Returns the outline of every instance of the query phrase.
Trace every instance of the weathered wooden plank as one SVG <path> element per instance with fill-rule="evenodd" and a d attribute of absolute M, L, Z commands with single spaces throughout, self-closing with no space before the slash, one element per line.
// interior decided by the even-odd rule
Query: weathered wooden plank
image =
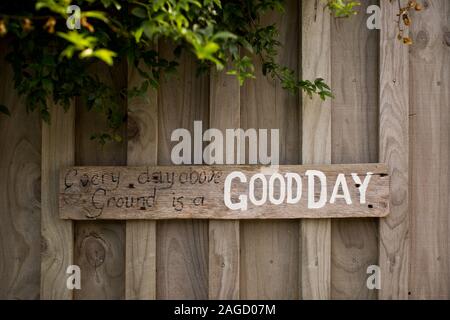
<path fill-rule="evenodd" d="M 368 6 L 374 4 L 379 4 L 378 0 L 363 0 L 358 8 L 358 14 L 348 19 L 334 19 L 331 27 L 332 57 L 332 66 L 331 70 L 332 78 L 331 86 L 336 96 L 332 101 L 332 129 L 331 133 L 332 141 L 332 163 L 373 163 L 378 161 L 379 66 L 378 60 L 379 52 L 379 31 L 367 29 L 366 22 L 368 17 L 365 13 Z M 331 239 L 331 251 L 332 255 L 331 264 L 331 299 L 377 299 L 377 290 L 369 290 L 366 284 L 368 275 L 367 266 L 378 264 L 378 219 L 353 219 L 343 221 L 337 220 L 332 222 Z"/>
<path fill-rule="evenodd" d="M 12 70 L 4 59 L 7 49 L 7 44 L 3 40 L 0 44 L 0 103 L 10 108 L 11 118 L 0 113 L 0 177 L 0 235 L 0 299 L 38 299 L 40 292 L 40 216 L 41 210 L 40 206 L 41 146 L 41 132 L 39 114 L 28 114 L 24 105 L 14 89 L 13 74 Z"/>
<path fill-rule="evenodd" d="M 241 299 L 298 299 L 298 224 L 287 221 L 246 221 L 240 223 L 241 233 L 241 248 L 240 293 Z M 256 66 L 257 79 L 247 81 L 241 89 L 241 124 L 243 128 L 280 129 L 280 150 L 279 159 L 281 164 L 299 164 L 299 158 L 298 97 L 288 93 L 276 82 L 267 79 L 261 72 L 261 66 L 258 62 Z M 298 1 L 286 1 L 286 10 L 283 16 L 271 13 L 262 19 L 263 23 L 270 24 L 276 22 L 279 29 L 279 39 L 283 44 L 277 59 L 278 62 L 295 70 L 298 66 Z"/>
<path fill-rule="evenodd" d="M 411 174 L 411 247 L 409 288 L 410 298 L 417 299 L 450 299 L 450 231 L 449 200 L 450 120 L 449 116 L 450 100 L 450 27 L 449 23 L 450 11 L 450 2 L 445 0 L 427 1 L 424 10 L 413 17 L 412 36 L 414 43 L 411 47 L 410 60 L 410 100 Z"/>
<path fill-rule="evenodd" d="M 157 299 L 207 299 L 208 293 L 208 221 L 173 221 L 168 220 L 157 222 Z M 203 127 L 208 127 L 209 113 L 208 109 L 209 95 L 209 79 L 205 74 L 197 78 L 195 58 L 185 53 L 180 62 L 177 75 L 168 76 L 161 84 L 158 94 L 158 164 L 171 164 L 171 134 L 174 129 L 185 128 L 192 131 L 193 120 L 203 120 Z M 171 58 L 174 47 L 167 44 L 160 44 L 159 51 L 166 58 Z"/>
<path fill-rule="evenodd" d="M 81 290 L 76 290 L 74 294 L 76 299 L 123 299 L 125 294 L 125 277 L 124 270 L 125 254 L 124 250 L 125 238 L 125 227 L 123 222 L 88 222 L 76 222 L 75 227 L 75 263 L 80 266 L 82 274 L 81 281 Z M 80 165 L 126 165 L 126 143 L 116 143 L 112 142 L 102 145 L 97 141 L 91 141 L 91 134 L 107 131 L 107 125 L 104 116 L 87 111 L 84 105 L 79 101 L 77 106 L 76 133 L 76 145 L 75 164 Z M 111 69 L 100 63 L 92 67 L 92 72 L 99 76 L 104 82 L 115 86 L 120 89 L 126 86 L 127 77 L 126 64 L 122 64 Z M 118 134 L 126 140 L 125 125 Z M 127 101 L 123 100 L 122 103 L 125 110 Z"/>
<path fill-rule="evenodd" d="M 74 161 L 75 141 L 75 112 L 73 106 L 65 113 L 62 107 L 51 105 L 50 110 L 52 115 L 51 124 L 43 124 L 42 135 L 41 202 L 42 207 L 41 214 L 41 232 L 43 247 L 41 255 L 41 299 L 72 299 L 73 291 L 68 289 L 66 285 L 67 276 L 66 271 L 67 267 L 73 264 L 73 252 L 74 242 L 72 221 L 60 221 L 58 214 L 58 199 L 56 195 L 59 186 L 58 171 L 65 166 L 72 165 Z"/>
<path fill-rule="evenodd" d="M 261 174 L 263 167 L 254 165 L 227 166 L 107 167 L 72 167 L 62 172 L 60 182 L 60 217 L 67 219 L 85 220 L 106 219 L 283 219 L 306 218 L 382 217 L 388 214 L 389 188 L 389 178 L 386 167 L 381 164 L 361 165 L 297 166 L 280 165 L 275 174 Z M 343 200 L 344 188 L 348 190 L 348 198 Z M 288 174 L 297 176 L 289 179 Z"/>
<path fill-rule="evenodd" d="M 387 218 L 380 220 L 380 227 L 379 262 L 381 270 L 381 289 L 379 293 L 379 299 L 406 299 L 408 295 L 409 251 L 409 208 L 408 204 L 409 192 L 408 187 L 409 153 L 408 125 L 409 113 L 409 86 L 408 47 L 396 39 L 398 30 L 395 22 L 397 17 L 398 7 L 387 1 L 381 1 L 381 15 L 382 19 L 380 39 L 380 147 L 380 160 L 388 165 L 391 176 L 391 213 Z"/>
<path fill-rule="evenodd" d="M 125 289 L 126 299 L 156 299 L 156 221 L 126 221 L 125 273 Z M 136 165 L 156 164 L 157 160 L 157 136 L 158 132 L 157 119 L 157 91 L 153 88 L 148 90 L 147 94 L 143 97 L 135 97 L 128 100 L 128 141 L 127 164 L 131 166 Z M 143 79 L 134 67 L 129 65 L 128 68 L 128 87 L 132 88 L 141 84 Z"/>
<path fill-rule="evenodd" d="M 300 286 L 300 297 L 304 299 L 330 299 L 330 292 L 331 224 L 330 220 L 302 220 L 300 224 Z M 331 18 L 328 12 L 323 8 L 323 4 L 317 1 L 302 1 L 301 38 L 301 70 L 302 78 L 312 80 L 321 76 L 329 85 L 331 82 L 331 54 L 330 49 L 331 43 L 330 22 Z M 302 100 L 302 163 L 307 164 L 326 164 L 331 162 L 331 100 L 323 101 L 316 97 L 310 98 L 304 93 Z"/>
<path fill-rule="evenodd" d="M 239 221 L 221 221 L 211 220 L 209 223 L 209 284 L 208 282 L 209 299 L 239 299 L 240 237 Z M 210 79 L 210 126 L 225 132 L 226 129 L 240 127 L 240 87 L 237 78 L 212 69 Z M 224 144 L 223 154 L 226 159 L 226 149 Z"/>

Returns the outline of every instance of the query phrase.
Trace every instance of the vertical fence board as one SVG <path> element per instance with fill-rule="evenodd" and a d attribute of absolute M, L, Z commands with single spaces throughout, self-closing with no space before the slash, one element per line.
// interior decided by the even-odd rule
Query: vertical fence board
<path fill-rule="evenodd" d="M 380 148 L 380 161 L 386 163 L 389 167 L 391 179 L 391 190 L 390 215 L 380 220 L 379 231 L 380 240 L 379 249 L 379 262 L 381 270 L 381 289 L 379 293 L 379 299 L 408 299 L 409 245 L 408 235 L 409 229 L 408 185 L 409 181 L 408 173 L 409 167 L 408 144 L 409 88 L 408 47 L 396 39 L 397 35 L 396 16 L 398 12 L 397 6 L 387 1 L 381 1 L 382 19 L 380 39 Z"/>
<path fill-rule="evenodd" d="M 124 222 L 87 221 L 89 222 L 76 222 L 75 227 L 75 263 L 80 266 L 82 277 L 81 290 L 75 290 L 75 299 L 123 299 L 125 294 L 124 260 L 125 230 Z M 103 146 L 97 141 L 90 140 L 91 134 L 107 131 L 104 116 L 92 112 L 88 112 L 80 100 L 78 105 L 76 127 L 76 165 L 126 165 L 126 142 L 120 143 L 110 142 Z M 119 89 L 124 88 L 127 80 L 126 64 L 122 63 L 112 69 L 103 64 L 93 66 L 92 72 L 96 74 L 106 83 L 110 84 Z M 126 140 L 125 127 L 119 134 Z M 125 109 L 126 101 L 120 101 Z"/>
<path fill-rule="evenodd" d="M 241 231 L 241 250 L 240 291 L 242 299 L 297 299 L 299 294 L 298 289 L 298 225 L 290 221 L 246 221 L 240 223 Z M 251 128 L 280 129 L 280 164 L 297 164 L 299 160 L 299 145 L 298 97 L 285 91 L 278 82 L 271 81 L 261 74 L 261 65 L 257 63 L 256 69 L 257 79 L 247 81 L 241 91 L 241 124 L 244 129 Z M 283 49 L 278 56 L 278 62 L 295 70 L 298 68 L 298 31 L 299 27 L 298 14 L 298 1 L 287 1 L 286 6 L 286 13 L 281 17 L 272 13 L 263 19 L 265 23 L 272 23 L 276 21 L 279 28 L 279 39 L 283 44 Z"/>
<path fill-rule="evenodd" d="M 125 276 L 125 290 L 127 299 L 156 299 L 156 221 L 126 221 Z M 156 89 L 150 88 L 144 97 L 136 97 L 128 99 L 128 141 L 127 164 L 131 166 L 138 165 L 157 165 L 158 115 L 157 94 Z M 143 79 L 134 67 L 129 65 L 128 68 L 128 88 L 130 89 L 141 84 Z"/>
<path fill-rule="evenodd" d="M 301 250 L 300 261 L 300 271 L 301 275 L 300 294 L 303 299 L 330 299 L 330 262 L 331 254 L 330 250 L 331 228 L 331 221 L 327 219 L 304 220 L 300 221 L 300 246 Z M 302 78 L 312 80 L 321 76 L 327 84 L 331 84 L 331 56 L 330 47 L 331 43 L 330 24 L 331 19 L 329 13 L 323 8 L 323 4 L 316 1 L 302 1 L 302 19 L 301 23 L 302 47 L 301 59 L 302 63 Z M 331 105 L 330 98 L 323 102 L 317 95 L 311 99 L 303 93 L 302 102 L 302 163 L 307 164 L 326 164 L 331 162 Z"/>
<path fill-rule="evenodd" d="M 410 61 L 410 90 L 411 166 L 411 248 L 410 297 L 414 299 L 450 299 L 450 245 L 449 192 L 450 182 L 449 171 L 450 123 L 449 119 L 450 97 L 450 5 L 448 0 L 427 1 L 424 11 L 413 16 L 412 30 L 414 43 L 411 48 Z"/>
<path fill-rule="evenodd" d="M 239 221 L 222 221 L 210 220 L 209 225 L 209 299 L 239 299 L 239 268 L 240 246 Z M 234 76 L 226 75 L 225 72 L 218 72 L 212 69 L 210 83 L 210 127 L 221 130 L 224 134 L 226 129 L 240 128 L 240 87 L 238 81 Z M 224 144 L 223 155 L 226 160 L 226 149 Z"/>
<path fill-rule="evenodd" d="M 75 113 L 73 105 L 65 114 L 62 107 L 51 105 L 50 110 L 52 116 L 50 125 L 43 124 L 42 131 L 42 168 L 41 197 L 42 201 L 41 220 L 41 232 L 43 247 L 41 258 L 41 299 L 72 299 L 74 293 L 66 287 L 67 276 L 66 271 L 67 267 L 73 264 L 73 225 L 71 221 L 64 221 L 59 218 L 58 192 L 59 188 L 59 171 L 61 167 L 73 165 L 74 157 L 75 130 L 74 125 Z"/>
<path fill-rule="evenodd" d="M 348 19 L 333 19 L 332 28 L 332 88 L 335 94 L 332 104 L 332 163 L 371 163 L 378 161 L 378 88 L 379 74 L 378 63 L 379 31 L 367 29 L 366 22 L 368 17 L 365 13 L 368 6 L 380 2 L 372 0 L 363 0 L 359 9 L 358 14 Z M 378 219 L 353 219 L 349 220 L 332 220 L 331 298 L 336 299 L 377 299 L 377 291 L 368 289 L 366 285 L 367 275 L 367 266 L 378 264 Z"/>
<path fill-rule="evenodd" d="M 177 221 L 173 220 L 166 220 L 157 223 L 157 298 L 162 299 L 207 299 L 208 295 L 208 221 L 196 220 Z M 185 53 L 180 62 L 177 75 L 167 75 L 160 87 L 158 95 L 158 103 L 159 107 L 158 114 L 159 139 L 158 144 L 158 164 L 171 164 L 171 132 L 178 128 L 186 128 L 193 134 L 193 120 L 202 120 L 204 129 L 208 127 L 209 78 L 204 75 L 197 77 L 195 58 Z M 158 49 L 162 56 L 168 58 L 172 55 L 173 47 L 162 43 Z"/>
<path fill-rule="evenodd" d="M 39 299 L 40 289 L 40 218 L 41 210 L 40 206 L 41 148 L 41 131 L 38 113 L 28 114 L 14 87 L 12 70 L 9 65 L 4 59 L 7 43 L 1 42 L 0 47 L 0 103 L 8 107 L 11 113 L 11 117 L 0 114 L 0 183 L 0 299 Z"/>

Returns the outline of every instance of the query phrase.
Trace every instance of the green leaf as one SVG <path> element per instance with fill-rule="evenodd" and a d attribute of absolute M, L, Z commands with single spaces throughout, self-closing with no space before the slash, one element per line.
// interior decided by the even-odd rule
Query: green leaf
<path fill-rule="evenodd" d="M 145 34 L 148 39 L 153 39 L 153 36 L 157 33 L 158 29 L 156 26 L 148 21 L 145 21 L 143 25 L 143 30 Z"/>
<path fill-rule="evenodd" d="M 42 84 L 42 85 L 44 89 L 45 90 L 49 93 L 53 92 L 53 82 L 49 79 L 45 78 L 41 80 Z"/>
<path fill-rule="evenodd" d="M 100 59 L 109 65 L 113 65 L 113 58 L 117 56 L 118 55 L 114 52 L 110 50 L 106 49 L 99 49 L 94 51 L 93 56 L 94 56 Z"/>
<path fill-rule="evenodd" d="M 220 48 L 218 44 L 213 42 L 209 42 L 204 46 L 198 47 L 196 53 L 198 58 L 201 59 L 212 59 L 213 57 L 212 55 L 220 49 L 218 48 Z"/>
<path fill-rule="evenodd" d="M 11 114 L 8 108 L 4 105 L 0 105 L 0 113 L 2 113 L 8 116 L 11 116 Z"/>
<path fill-rule="evenodd" d="M 147 18 L 148 16 L 148 14 L 146 10 L 141 7 L 136 7 L 131 10 L 131 14 L 139 18 Z"/>
<path fill-rule="evenodd" d="M 88 47 L 92 47 L 96 44 L 97 40 L 98 39 L 92 36 L 86 36 L 75 31 L 72 31 L 67 33 L 58 32 L 57 35 L 62 38 L 74 44 L 78 50 L 82 50 Z"/>
<path fill-rule="evenodd" d="M 117 10 L 121 10 L 122 6 L 121 5 L 118 1 L 113 0 L 114 6 L 115 6 Z"/>
<path fill-rule="evenodd" d="M 140 40 L 142 36 L 144 29 L 145 28 L 141 27 L 137 29 L 134 33 L 134 35 L 136 43 L 138 43 Z"/>
<path fill-rule="evenodd" d="M 47 109 L 44 109 L 40 110 L 41 119 L 45 122 L 45 123 L 50 124 L 51 117 L 49 111 Z"/>
<path fill-rule="evenodd" d="M 237 39 L 237 36 L 234 34 L 228 31 L 223 31 L 216 33 L 212 38 L 212 40 L 222 39 L 226 40 L 227 39 Z"/>
<path fill-rule="evenodd" d="M 114 134 L 112 137 L 112 138 L 114 141 L 119 143 L 123 141 L 123 140 L 122 136 L 118 134 Z"/>
<path fill-rule="evenodd" d="M 82 58 L 87 58 L 93 56 L 94 52 L 91 48 L 88 48 L 84 50 L 80 53 L 79 57 Z"/>
<path fill-rule="evenodd" d="M 89 11 L 85 12 L 82 12 L 81 15 L 82 17 L 86 17 L 91 18 L 98 19 L 106 23 L 108 22 L 108 19 L 105 13 L 100 11 Z"/>

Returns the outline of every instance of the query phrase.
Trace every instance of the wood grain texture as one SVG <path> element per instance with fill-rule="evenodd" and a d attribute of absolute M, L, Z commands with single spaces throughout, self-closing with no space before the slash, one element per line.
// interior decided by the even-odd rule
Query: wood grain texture
<path fill-rule="evenodd" d="M 367 17 L 366 8 L 371 5 L 380 3 L 376 0 L 363 0 L 358 10 L 358 14 L 350 19 L 333 19 L 331 30 L 332 55 L 331 82 L 335 97 L 332 101 L 332 163 L 373 163 L 378 161 L 379 66 L 379 30 L 369 30 L 366 25 Z M 378 219 L 357 219 L 342 221 L 332 221 L 331 272 L 331 299 L 377 299 L 377 290 L 369 290 L 366 285 L 368 265 L 378 265 Z"/>
<path fill-rule="evenodd" d="M 240 238 L 239 221 L 219 221 L 211 220 L 209 223 L 209 268 L 208 299 L 239 299 Z M 224 132 L 229 128 L 240 128 L 240 87 L 236 78 L 223 72 L 218 72 L 213 68 L 210 78 L 210 126 Z M 226 147 L 223 151 L 224 158 L 226 158 Z"/>
<path fill-rule="evenodd" d="M 75 111 L 74 105 L 65 113 L 62 107 L 51 105 L 50 110 L 52 116 L 50 125 L 43 124 L 42 131 L 42 166 L 41 199 L 42 203 L 41 222 L 42 251 L 41 256 L 41 299 L 72 299 L 73 291 L 68 289 L 66 285 L 67 276 L 66 271 L 67 267 L 73 264 L 73 226 L 71 221 L 62 221 L 59 217 L 58 197 L 54 196 L 59 187 L 58 172 L 62 167 L 72 165 L 74 161 L 75 125 Z"/>
<path fill-rule="evenodd" d="M 94 221 L 96 222 L 78 222 L 75 237 L 75 250 L 76 264 L 80 266 L 81 270 L 81 290 L 76 290 L 74 294 L 76 299 L 96 299 L 108 299 L 115 300 L 124 298 L 124 249 L 125 241 L 124 228 L 118 228 L 117 223 Z"/>
<path fill-rule="evenodd" d="M 352 165 L 311 165 L 307 166 L 279 165 L 277 169 L 278 178 L 270 183 L 272 172 L 263 175 L 265 187 L 259 178 L 252 184 L 251 177 L 264 171 L 267 167 L 255 165 L 199 166 L 108 167 L 70 167 L 62 171 L 60 182 L 60 216 L 65 219 L 86 220 L 121 219 L 267 219 L 381 217 L 388 215 L 389 193 L 389 178 L 386 167 L 381 164 L 356 164 Z M 301 195 L 295 204 L 288 203 L 288 183 L 287 174 L 295 174 L 301 185 Z M 225 180 L 234 172 L 243 173 L 246 183 L 235 177 L 230 182 L 228 199 L 233 202 L 247 203 L 245 209 L 232 209 L 225 205 Z M 324 196 L 324 206 L 311 209 L 310 196 L 317 198 Z M 336 180 L 340 176 L 344 177 L 349 203 L 342 198 L 343 186 Z M 307 176 L 314 171 L 318 171 L 325 177 L 323 185 L 315 175 Z M 293 181 L 291 191 L 295 198 L 299 188 L 297 182 Z M 281 199 L 279 204 L 274 204 L 270 199 L 270 189 L 272 185 L 274 199 Z M 263 204 L 252 203 L 251 196 L 257 199 L 265 199 Z M 367 183 L 367 190 L 362 194 L 361 183 Z M 332 198 L 336 189 L 338 197 Z M 355 181 L 354 173 L 359 177 Z M 249 190 L 254 186 L 253 193 Z M 239 200 L 242 195 L 245 199 Z M 320 187 L 324 188 L 323 194 Z"/>
<path fill-rule="evenodd" d="M 166 221 L 157 222 L 157 299 L 206 299 L 208 295 L 208 234 L 209 230 L 207 221 Z M 173 145 L 170 138 L 173 130 L 179 128 L 185 128 L 193 132 L 193 120 L 203 120 L 203 127 L 207 129 L 209 116 L 208 106 L 209 98 L 209 79 L 205 74 L 197 78 L 195 58 L 185 53 L 181 59 L 177 75 L 167 75 L 161 84 L 158 94 L 158 163 L 164 165 L 171 164 L 170 154 Z M 167 58 L 171 58 L 174 47 L 160 42 L 159 49 L 160 54 Z"/>
<path fill-rule="evenodd" d="M 298 284 L 298 263 L 299 259 L 298 240 L 298 224 L 286 221 L 247 221 L 241 223 L 241 241 L 240 298 L 245 299 L 297 299 L 299 295 Z M 243 129 L 251 128 L 280 129 L 280 164 L 298 164 L 300 152 L 298 97 L 287 92 L 283 89 L 279 83 L 268 79 L 262 75 L 260 62 L 255 57 L 257 79 L 247 81 L 241 89 L 241 125 Z M 267 24 L 277 22 L 279 29 L 279 39 L 284 45 L 278 57 L 278 62 L 295 70 L 298 70 L 298 57 L 299 1 L 287 1 L 285 14 L 281 17 L 272 13 L 265 16 L 263 22 Z"/>
<path fill-rule="evenodd" d="M 447 0 L 424 1 L 425 6 L 423 11 L 413 16 L 412 35 L 414 43 L 411 47 L 410 62 L 410 99 L 411 175 L 411 245 L 409 294 L 411 299 L 450 299 L 450 205 L 449 201 L 450 175 L 449 167 L 450 153 L 450 120 L 449 115 L 450 97 L 450 4 Z"/>
<path fill-rule="evenodd" d="M 395 22 L 398 7 L 386 1 L 381 1 L 382 18 L 380 46 L 380 134 L 379 138 L 380 148 L 380 162 L 384 162 L 389 166 L 391 177 L 391 214 L 386 218 L 380 220 L 379 231 L 380 242 L 379 253 L 379 263 L 381 270 L 381 289 L 379 293 L 379 299 L 406 299 L 408 295 L 409 247 L 408 234 L 410 230 L 409 221 L 410 217 L 408 200 L 409 196 L 408 183 L 409 183 L 408 172 L 409 168 L 408 149 L 409 88 L 408 47 L 396 39 L 397 35 L 397 28 Z"/>
<path fill-rule="evenodd" d="M 125 275 L 125 288 L 126 299 L 156 299 L 156 222 L 152 221 L 126 221 Z M 128 140 L 127 165 L 131 166 L 136 165 L 148 165 L 157 163 L 157 144 L 158 136 L 157 113 L 158 109 L 157 100 L 157 93 L 155 89 L 150 88 L 145 96 L 128 99 Z M 143 80 L 135 68 L 129 65 L 128 68 L 128 88 L 139 87 Z"/>
<path fill-rule="evenodd" d="M 210 220 L 209 235 L 209 299 L 225 299 L 230 300 L 235 299 L 239 299 L 239 286 L 240 236 L 239 221 L 222 221 Z"/>
<path fill-rule="evenodd" d="M 76 222 L 75 227 L 75 263 L 80 266 L 82 275 L 81 280 L 81 290 L 76 290 L 74 295 L 76 299 L 123 299 L 125 295 L 125 276 L 124 272 L 125 252 L 125 227 L 123 222 L 89 222 Z M 117 133 L 122 136 L 125 142 L 119 143 L 112 142 L 102 146 L 99 142 L 89 139 L 93 133 L 104 132 L 107 127 L 103 116 L 87 110 L 80 100 L 77 105 L 76 132 L 76 165 L 125 165 L 127 148 L 126 141 L 126 125 Z M 125 62 L 110 69 L 105 65 L 100 63 L 93 66 L 91 71 L 100 77 L 102 81 L 119 89 L 126 87 L 127 77 L 127 70 Z M 125 111 L 126 105 L 126 100 L 120 101 Z"/>
<path fill-rule="evenodd" d="M 299 289 L 301 299 L 329 299 L 330 295 L 331 221 L 327 220 L 302 220 L 300 224 L 300 282 Z M 331 83 L 331 54 L 330 50 L 331 42 L 330 24 L 331 18 L 328 12 L 323 7 L 323 3 L 316 1 L 302 1 L 301 40 L 301 74 L 303 79 L 313 80 L 320 77 L 324 79 L 327 84 Z M 330 100 L 323 101 L 318 97 L 309 98 L 306 94 L 302 96 L 302 163 L 307 164 L 326 164 L 331 162 L 331 104 Z"/>
<path fill-rule="evenodd" d="M 0 247 L 0 299 L 38 299 L 40 294 L 40 230 L 41 198 L 40 186 L 41 168 L 41 132 L 39 115 L 36 113 L 28 114 L 24 104 L 18 96 L 14 88 L 12 68 L 3 60 L 7 50 L 7 44 L 3 40 L 0 44 L 0 103 L 8 107 L 11 113 L 11 118 L 0 113 L 0 177 Z"/>

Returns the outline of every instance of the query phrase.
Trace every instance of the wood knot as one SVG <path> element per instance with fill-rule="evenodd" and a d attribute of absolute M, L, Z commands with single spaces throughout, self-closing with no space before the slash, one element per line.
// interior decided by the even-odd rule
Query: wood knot
<path fill-rule="evenodd" d="M 41 241 L 40 246 L 41 254 L 45 255 L 48 249 L 48 241 L 45 237 L 41 236 Z"/>
<path fill-rule="evenodd" d="M 127 133 L 128 131 L 128 140 L 132 140 L 137 138 L 139 134 L 139 127 L 136 121 L 130 115 L 128 118 Z"/>
<path fill-rule="evenodd" d="M 444 34 L 444 41 L 445 45 L 449 46 L 450 48 L 450 31 L 445 31 Z"/>
<path fill-rule="evenodd" d="M 83 239 L 82 244 L 82 248 L 84 249 L 85 255 L 87 261 L 92 267 L 97 268 L 102 265 L 105 261 L 106 255 L 106 244 L 104 240 L 95 233 L 91 233 Z"/>
<path fill-rule="evenodd" d="M 421 49 L 425 48 L 428 44 L 430 40 L 430 38 L 428 33 L 426 30 L 422 30 L 418 32 L 416 36 L 415 43 L 416 47 L 420 48 Z"/>

